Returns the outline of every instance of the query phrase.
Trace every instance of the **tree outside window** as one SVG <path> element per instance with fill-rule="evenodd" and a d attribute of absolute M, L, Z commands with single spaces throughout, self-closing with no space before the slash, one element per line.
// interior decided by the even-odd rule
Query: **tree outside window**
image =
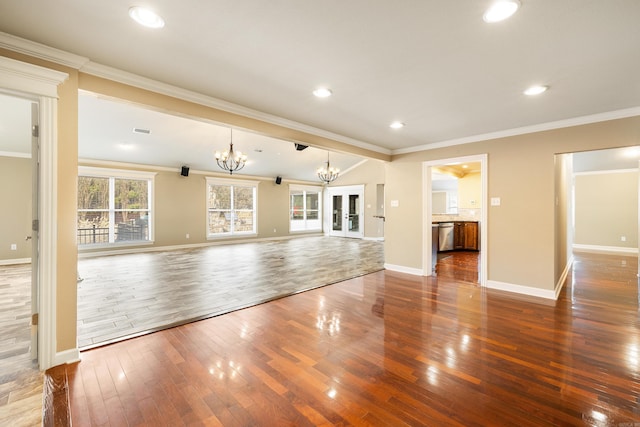
<path fill-rule="evenodd" d="M 153 183 L 153 174 L 93 168 L 81 168 L 78 179 L 78 194 L 77 237 L 79 245 L 143 242 L 151 241 L 151 198 Z"/>
<path fill-rule="evenodd" d="M 256 204 L 257 182 L 249 181 L 245 182 L 241 181 L 219 180 L 207 178 L 207 199 L 208 237 L 216 237 L 241 234 L 256 234 Z"/>

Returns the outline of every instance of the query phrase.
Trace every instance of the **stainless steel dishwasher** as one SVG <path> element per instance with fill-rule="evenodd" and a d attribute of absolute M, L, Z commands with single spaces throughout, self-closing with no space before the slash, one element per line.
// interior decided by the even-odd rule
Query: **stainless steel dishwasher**
<path fill-rule="evenodd" d="M 438 251 L 448 251 L 454 249 L 454 222 L 448 222 L 444 223 L 439 223 L 439 242 Z"/>

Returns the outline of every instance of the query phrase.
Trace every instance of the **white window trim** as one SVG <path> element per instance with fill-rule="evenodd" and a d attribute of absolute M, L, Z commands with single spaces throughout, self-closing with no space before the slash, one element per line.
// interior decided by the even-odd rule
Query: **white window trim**
<path fill-rule="evenodd" d="M 152 183 L 149 192 L 149 220 L 148 224 L 149 240 L 137 241 L 115 242 L 78 245 L 79 250 L 86 249 L 93 249 L 101 247 L 115 247 L 132 246 L 153 245 L 155 237 L 155 182 L 156 172 L 137 171 L 133 170 L 104 168 L 98 167 L 78 166 L 78 177 L 85 176 L 103 178 L 134 179 L 132 180 L 148 180 Z M 113 190 L 110 184 L 110 194 Z"/>
<path fill-rule="evenodd" d="M 205 202 L 206 224 L 205 235 L 208 240 L 228 239 L 239 238 L 254 237 L 258 235 L 258 207 L 259 187 L 260 181 L 252 180 L 242 180 L 225 178 L 209 177 L 205 177 L 206 181 Z M 209 186 L 211 185 L 226 185 L 244 187 L 253 187 L 255 190 L 254 199 L 253 222 L 255 231 L 251 232 L 219 233 L 217 234 L 209 234 L 209 208 L 208 204 Z"/>
<path fill-rule="evenodd" d="M 304 185 L 294 184 L 289 184 L 288 211 L 289 234 L 322 232 L 323 228 L 323 187 L 321 186 Z M 301 230 L 292 230 L 291 207 L 291 191 L 318 192 L 318 219 L 319 227 L 310 229 L 306 228 L 307 219 L 305 217 L 305 228 Z M 306 196 L 305 198 L 305 204 L 306 202 Z"/>

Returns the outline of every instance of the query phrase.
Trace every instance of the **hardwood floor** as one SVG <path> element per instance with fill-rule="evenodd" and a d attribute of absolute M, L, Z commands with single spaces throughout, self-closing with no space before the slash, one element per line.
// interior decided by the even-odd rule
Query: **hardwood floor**
<path fill-rule="evenodd" d="M 36 426 L 41 424 L 41 407 L 43 374 L 38 370 L 37 364 L 32 361 L 30 350 L 31 287 L 31 265 L 0 266 L 0 425 L 25 426 Z"/>
<path fill-rule="evenodd" d="M 78 284 L 78 344 L 82 350 L 126 337 L 130 337 L 169 326 L 218 315 L 288 295 L 383 269 L 383 242 L 319 236 L 286 240 L 236 244 L 170 251 L 108 256 L 80 259 L 78 263 L 79 273 L 83 280 Z"/>
<path fill-rule="evenodd" d="M 519 298 L 442 277 L 429 278 L 382 271 L 238 311 L 84 352 L 80 363 L 51 369 L 48 376 L 58 384 L 55 412 L 70 417 L 74 425 L 89 426 L 151 425 L 298 426 L 312 425 L 543 426 L 628 426 L 640 424 L 640 330 L 638 307 L 637 257 L 578 255 L 568 282 L 556 302 Z M 67 394 L 70 400 L 70 416 L 65 409 Z"/>
<path fill-rule="evenodd" d="M 479 276 L 480 252 L 476 251 L 451 251 L 438 253 L 438 260 L 436 266 L 436 270 L 438 277 L 460 281 L 474 283 L 479 283 Z"/>

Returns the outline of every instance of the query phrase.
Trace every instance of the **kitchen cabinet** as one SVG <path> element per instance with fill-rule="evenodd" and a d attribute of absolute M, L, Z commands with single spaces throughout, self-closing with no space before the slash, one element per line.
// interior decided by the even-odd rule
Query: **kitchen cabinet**
<path fill-rule="evenodd" d="M 478 222 L 464 222 L 464 249 L 469 250 L 479 250 L 478 226 Z"/>
<path fill-rule="evenodd" d="M 479 250 L 478 227 L 478 222 L 468 222 L 456 221 L 454 224 L 454 249 L 461 250 Z"/>

